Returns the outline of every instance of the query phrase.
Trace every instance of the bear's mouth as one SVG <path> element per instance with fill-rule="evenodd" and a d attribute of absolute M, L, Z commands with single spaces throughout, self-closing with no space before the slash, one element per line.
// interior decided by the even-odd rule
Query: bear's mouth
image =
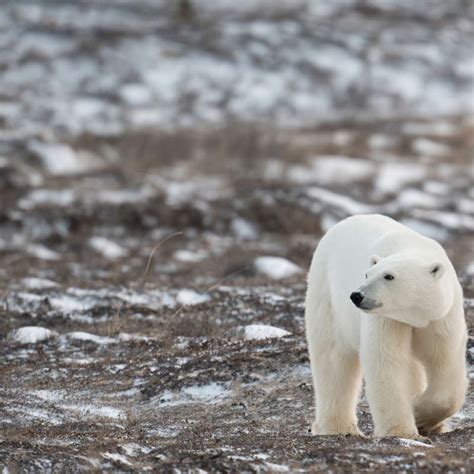
<path fill-rule="evenodd" d="M 377 302 L 373 300 L 369 300 L 365 299 L 358 307 L 360 309 L 364 311 L 368 312 L 377 308 L 379 308 L 383 306 L 383 304 L 379 302 Z"/>

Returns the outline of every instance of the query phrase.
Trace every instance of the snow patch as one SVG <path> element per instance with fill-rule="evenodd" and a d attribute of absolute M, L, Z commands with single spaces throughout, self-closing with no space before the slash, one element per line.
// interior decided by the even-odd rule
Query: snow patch
<path fill-rule="evenodd" d="M 398 438 L 400 442 L 403 446 L 410 447 L 422 447 L 433 448 L 434 446 L 430 444 L 422 442 L 423 441 L 414 440 L 412 439 Z"/>
<path fill-rule="evenodd" d="M 262 340 L 272 338 L 279 338 L 291 335 L 291 333 L 287 331 L 273 326 L 267 325 L 253 324 L 255 325 L 248 325 L 244 327 L 244 336 L 245 340 Z"/>
<path fill-rule="evenodd" d="M 229 195 L 230 190 L 225 188 L 222 180 L 215 178 L 195 178 L 190 181 L 176 181 L 166 180 L 158 176 L 154 178 L 154 183 L 162 187 L 165 191 L 167 204 L 173 207 L 177 207 L 189 202 L 196 201 L 196 198 L 205 202 L 214 200 Z"/>
<path fill-rule="evenodd" d="M 60 254 L 51 250 L 43 245 L 32 244 L 27 247 L 27 252 L 34 257 L 41 260 L 50 261 L 56 261 L 60 259 Z"/>
<path fill-rule="evenodd" d="M 96 362 L 96 359 L 92 358 L 64 358 L 63 361 L 66 364 L 77 365 L 84 366 L 92 364 Z"/>
<path fill-rule="evenodd" d="M 130 204 L 135 204 L 145 202 L 152 194 L 152 190 L 146 187 L 139 189 L 117 189 L 119 190 L 112 189 L 104 190 L 100 191 L 91 198 L 96 202 L 99 202 L 105 204 L 117 205 Z"/>
<path fill-rule="evenodd" d="M 444 228 L 455 231 L 474 231 L 474 217 L 470 215 L 460 214 L 452 212 L 447 212 L 432 210 L 413 209 L 413 216 L 416 218 L 425 219 L 441 225 Z"/>
<path fill-rule="evenodd" d="M 38 206 L 70 207 L 76 199 L 75 191 L 71 189 L 35 189 L 29 193 L 19 201 L 18 205 L 19 209 L 30 210 Z"/>
<path fill-rule="evenodd" d="M 393 162 L 389 163 L 386 163 L 381 166 L 375 185 L 376 185 L 377 190 L 383 193 L 394 193 L 398 191 L 408 184 L 421 181 L 426 175 L 426 169 L 422 165 L 413 163 L 402 163 Z"/>
<path fill-rule="evenodd" d="M 14 410 L 16 411 L 25 417 L 26 420 L 31 421 L 32 425 L 37 423 L 37 420 L 41 420 L 41 422 L 56 426 L 64 424 L 63 418 L 52 413 L 50 411 L 39 408 L 28 407 L 28 409 L 26 413 L 19 410 Z"/>
<path fill-rule="evenodd" d="M 290 277 L 294 275 L 302 273 L 302 269 L 292 262 L 282 257 L 266 256 L 255 258 L 254 264 L 257 272 L 262 274 L 270 278 L 277 280 Z"/>
<path fill-rule="evenodd" d="M 72 339 L 82 341 L 93 342 L 97 344 L 108 344 L 118 342 L 113 338 L 96 335 L 80 331 L 76 331 L 74 332 L 70 332 L 65 335 L 68 339 Z"/>
<path fill-rule="evenodd" d="M 162 292 L 158 290 L 152 290 L 145 293 L 140 293 L 124 289 L 112 295 L 132 305 L 142 306 L 154 309 L 160 308 L 164 306 L 168 307 L 172 307 L 176 306 L 176 300 L 167 292 Z"/>
<path fill-rule="evenodd" d="M 458 210 L 462 213 L 469 214 L 474 214 L 474 199 L 462 198 L 458 200 L 457 201 L 457 206 Z"/>
<path fill-rule="evenodd" d="M 118 338 L 119 341 L 127 342 L 134 341 L 146 341 L 150 340 L 150 338 L 146 336 L 135 334 L 123 333 L 119 333 Z"/>
<path fill-rule="evenodd" d="M 87 300 L 83 297 L 82 298 L 78 298 L 65 294 L 53 297 L 49 297 L 49 303 L 51 308 L 59 311 L 65 314 L 76 312 L 86 311 L 93 308 L 95 306 L 95 302 Z"/>
<path fill-rule="evenodd" d="M 451 191 L 451 187 L 448 183 L 444 182 L 436 181 L 426 181 L 423 185 L 423 189 L 427 192 L 432 194 L 444 196 L 448 195 Z"/>
<path fill-rule="evenodd" d="M 183 249 L 179 250 L 177 250 L 174 254 L 174 258 L 179 261 L 189 263 L 193 263 L 201 261 L 206 257 L 206 254 L 202 251 L 194 251 Z"/>
<path fill-rule="evenodd" d="M 443 144 L 424 138 L 419 138 L 414 141 L 413 146 L 414 151 L 418 154 L 422 156 L 435 157 L 439 157 L 447 155 L 450 153 L 450 148 Z"/>
<path fill-rule="evenodd" d="M 456 133 L 457 127 L 451 123 L 447 122 L 440 122 L 442 121 L 434 122 L 431 121 L 426 123 L 420 122 L 409 122 L 405 123 L 402 127 L 402 131 L 406 134 L 411 135 L 427 135 L 450 136 Z"/>
<path fill-rule="evenodd" d="M 30 150 L 38 156 L 50 174 L 59 176 L 64 175 L 72 175 L 84 172 L 90 168 L 90 165 L 84 157 L 79 157 L 77 153 L 68 145 L 57 143 L 50 143 L 34 142 L 30 144 Z"/>
<path fill-rule="evenodd" d="M 465 270 L 468 275 L 474 275 L 474 262 L 470 262 Z"/>
<path fill-rule="evenodd" d="M 420 207 L 429 208 L 433 208 L 440 207 L 440 199 L 417 189 L 408 188 L 401 191 L 398 196 L 397 200 L 400 205 L 404 208 Z"/>
<path fill-rule="evenodd" d="M 395 145 L 396 141 L 393 137 L 382 133 L 377 133 L 370 136 L 368 143 L 370 148 L 378 150 L 390 148 L 390 147 Z"/>
<path fill-rule="evenodd" d="M 96 236 L 89 239 L 89 244 L 92 249 L 106 258 L 112 260 L 118 259 L 123 257 L 128 254 L 127 250 L 122 247 L 116 243 L 108 239 L 103 237 Z"/>
<path fill-rule="evenodd" d="M 106 406 L 84 405 L 61 405 L 60 407 L 66 410 L 69 410 L 77 413 L 81 416 L 92 417 L 102 417 L 116 419 L 124 419 L 125 415 L 122 410 L 114 407 Z"/>
<path fill-rule="evenodd" d="M 334 183 L 343 184 L 366 179 L 370 177 L 374 172 L 374 165 L 368 160 L 358 159 L 342 156 L 320 156 L 314 163 L 314 167 L 318 180 L 324 183 Z M 345 171 L 341 174 L 341 169 Z"/>
<path fill-rule="evenodd" d="M 178 292 L 176 299 L 177 302 L 182 305 L 195 305 L 203 303 L 209 301 L 210 299 L 209 295 L 205 294 L 201 294 L 191 289 L 183 289 Z"/>
<path fill-rule="evenodd" d="M 300 183 L 315 181 L 325 184 L 345 184 L 366 179 L 373 175 L 375 171 L 374 164 L 367 160 L 353 158 L 344 156 L 331 155 L 329 156 L 319 156 L 313 159 L 311 169 L 303 168 L 295 168 L 290 169 L 290 179 Z"/>
<path fill-rule="evenodd" d="M 198 385 L 186 387 L 183 388 L 178 392 L 165 391 L 159 398 L 160 407 L 176 406 L 178 405 L 190 403 L 204 403 L 213 404 L 218 403 L 230 395 L 230 391 L 227 384 L 212 382 L 205 385 Z"/>
<path fill-rule="evenodd" d="M 23 278 L 21 281 L 23 286 L 27 288 L 28 289 L 32 289 L 41 290 L 53 288 L 58 286 L 56 282 L 52 281 L 53 280 L 31 277 L 27 277 L 29 278 Z"/>
<path fill-rule="evenodd" d="M 376 212 L 376 207 L 367 204 L 361 203 L 350 197 L 339 194 L 329 190 L 317 187 L 310 187 L 307 191 L 307 195 L 311 198 L 315 199 L 329 206 L 344 210 L 348 215 L 357 214 L 363 214 Z"/>
<path fill-rule="evenodd" d="M 122 100 L 126 103 L 130 105 L 144 105 L 151 102 L 152 96 L 150 89 L 142 84 L 138 83 L 132 84 L 126 84 L 120 89 L 119 94 Z"/>
<path fill-rule="evenodd" d="M 290 468 L 288 466 L 280 464 L 277 464 L 269 462 L 266 462 L 264 463 L 269 472 L 277 473 L 278 472 L 290 472 Z"/>
<path fill-rule="evenodd" d="M 54 391 L 48 390 L 37 390 L 30 393 L 33 393 L 31 394 L 39 398 L 44 401 L 51 402 L 57 402 L 63 399 L 64 397 L 64 393 L 58 390 Z"/>
<path fill-rule="evenodd" d="M 254 225 L 250 222 L 242 218 L 238 217 L 239 218 L 234 218 L 231 224 L 231 229 L 234 235 L 238 238 L 245 240 L 251 240 L 257 238 L 258 233 Z"/>
<path fill-rule="evenodd" d="M 32 344 L 43 341 L 47 340 L 58 335 L 56 332 L 43 327 L 28 326 L 20 328 L 14 330 L 9 333 L 8 337 L 18 343 L 23 344 Z"/>

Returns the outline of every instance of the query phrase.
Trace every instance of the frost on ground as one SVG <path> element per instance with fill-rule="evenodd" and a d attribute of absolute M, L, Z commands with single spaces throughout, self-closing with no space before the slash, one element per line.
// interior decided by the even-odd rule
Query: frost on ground
<path fill-rule="evenodd" d="M 313 396 L 303 322 L 305 277 L 317 240 L 339 220 L 355 212 L 383 212 L 442 242 L 460 274 L 470 335 L 467 361 L 473 364 L 474 290 L 472 139 L 474 122 L 466 109 L 472 84 L 470 11 L 464 2 L 242 1 L 194 2 L 200 9 L 179 14 L 173 1 L 99 1 L 79 2 L 4 2 L 0 23 L 0 219 L 0 464 L 10 471 L 151 470 L 255 471 L 466 472 L 472 463 L 474 404 L 473 393 L 451 421 L 454 432 L 433 437 L 433 445 L 396 439 L 313 438 L 308 431 L 313 413 Z M 365 397 L 359 409 L 360 429 L 370 434 L 372 425 Z"/>

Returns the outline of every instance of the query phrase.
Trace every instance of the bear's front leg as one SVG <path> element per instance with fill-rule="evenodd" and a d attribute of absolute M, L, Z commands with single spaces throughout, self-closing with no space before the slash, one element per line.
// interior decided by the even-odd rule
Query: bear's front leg
<path fill-rule="evenodd" d="M 400 322 L 377 316 L 370 316 L 366 315 L 363 322 L 361 344 L 361 358 L 366 383 L 365 388 L 374 424 L 374 435 L 378 437 L 391 436 L 407 438 L 420 438 L 415 422 L 413 410 L 413 401 L 414 391 L 413 383 L 411 347 L 412 327 Z"/>

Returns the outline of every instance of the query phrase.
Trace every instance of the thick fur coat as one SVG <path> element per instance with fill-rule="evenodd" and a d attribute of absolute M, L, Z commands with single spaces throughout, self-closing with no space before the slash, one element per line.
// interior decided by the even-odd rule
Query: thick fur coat
<path fill-rule="evenodd" d="M 467 332 L 464 316 L 462 290 L 451 262 L 442 247 L 436 242 L 387 217 L 379 215 L 360 215 L 343 220 L 328 231 L 317 247 L 309 270 L 305 313 L 306 329 L 316 400 L 316 417 L 311 429 L 314 435 L 359 434 L 356 412 L 363 376 L 368 401 L 374 424 L 374 436 L 395 436 L 414 438 L 447 430 L 445 420 L 462 407 L 467 386 L 465 355 Z"/>

